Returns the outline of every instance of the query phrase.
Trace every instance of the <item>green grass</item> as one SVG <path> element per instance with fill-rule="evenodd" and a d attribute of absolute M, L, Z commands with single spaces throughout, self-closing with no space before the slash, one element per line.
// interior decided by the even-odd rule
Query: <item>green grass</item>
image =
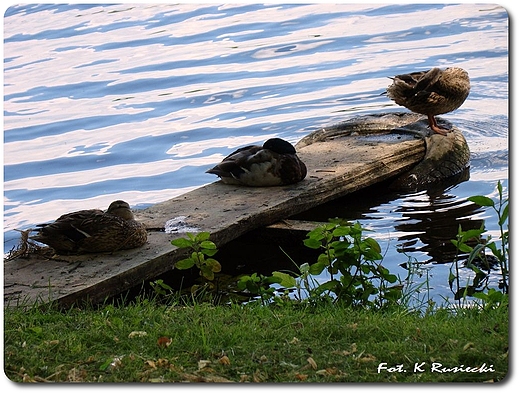
<path fill-rule="evenodd" d="M 8 307 L 4 309 L 4 361 L 6 377 L 16 382 L 51 381 L 120 382 L 219 382 L 223 381 L 246 382 L 478 382 L 503 380 L 508 371 L 508 312 L 506 308 L 484 311 L 462 310 L 454 314 L 443 310 L 424 316 L 398 311 L 390 312 L 362 311 L 327 305 L 313 308 L 299 304 L 267 307 L 252 305 L 212 306 L 208 304 L 165 306 L 149 300 L 140 300 L 124 306 L 105 305 L 100 307 L 74 308 L 64 312 L 48 307 Z M 487 366 L 488 372 L 430 372 L 433 363 L 440 363 L 445 368 Z M 425 372 L 412 371 L 416 362 Z M 378 370 L 380 364 L 397 369 Z M 166 346 L 161 342 L 170 339 L 172 343 Z"/>

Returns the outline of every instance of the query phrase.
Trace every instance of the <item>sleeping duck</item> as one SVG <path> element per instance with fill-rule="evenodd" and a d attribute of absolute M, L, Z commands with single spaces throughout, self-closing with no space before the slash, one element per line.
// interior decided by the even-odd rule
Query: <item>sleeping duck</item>
<path fill-rule="evenodd" d="M 434 116 L 454 111 L 462 105 L 466 99 L 470 91 L 470 80 L 467 72 L 461 68 L 451 67 L 444 70 L 437 68 L 433 68 L 427 71 L 415 72 L 408 74 L 398 75 L 392 78 L 393 82 L 387 89 L 387 95 L 399 105 L 403 106 L 414 112 L 427 115 L 430 129 L 438 134 L 447 135 L 449 130 L 439 126 L 436 121 Z"/>
<path fill-rule="evenodd" d="M 298 158 L 295 148 L 288 142 L 279 138 L 270 138 L 262 146 L 252 145 L 241 148 L 232 153 L 222 160 L 222 162 L 206 172 L 219 176 L 224 183 L 229 184 L 253 186 L 257 187 L 286 185 L 296 183 L 304 179 L 307 173 L 306 165 Z"/>
<path fill-rule="evenodd" d="M 96 209 L 78 211 L 62 215 L 52 223 L 38 225 L 39 231 L 37 235 L 30 238 L 51 247 L 59 254 L 75 254 L 109 252 L 119 250 L 136 248 L 145 244 L 147 240 L 147 232 L 143 225 L 135 220 L 129 204 L 122 200 L 118 200 L 111 203 L 106 212 Z"/>

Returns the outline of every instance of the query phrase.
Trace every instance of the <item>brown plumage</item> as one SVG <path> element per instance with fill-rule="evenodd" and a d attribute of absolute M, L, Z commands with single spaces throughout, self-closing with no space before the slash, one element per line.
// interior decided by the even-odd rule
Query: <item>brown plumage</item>
<path fill-rule="evenodd" d="M 219 176 L 224 183 L 231 184 L 261 187 L 285 185 L 296 183 L 304 179 L 307 173 L 306 165 L 301 161 L 297 155 L 294 147 L 288 142 L 279 138 L 271 138 L 264 143 L 263 146 L 252 145 L 241 148 L 232 153 L 222 160 L 222 162 L 206 172 Z"/>
<path fill-rule="evenodd" d="M 414 112 L 427 115 L 430 128 L 436 133 L 447 135 L 449 130 L 438 126 L 434 116 L 454 111 L 462 105 L 466 99 L 470 91 L 470 80 L 467 72 L 461 68 L 455 67 L 450 67 L 443 70 L 437 68 L 433 68 L 427 71 L 415 72 L 408 74 L 398 75 L 392 78 L 393 82 L 387 89 L 387 95 L 399 105 L 403 106 Z"/>
<path fill-rule="evenodd" d="M 39 231 L 37 235 L 30 237 L 32 239 L 50 246 L 59 254 L 80 254 L 89 253 L 112 252 L 119 250 L 136 248 L 145 244 L 147 240 L 147 232 L 143 225 L 135 220 L 129 204 L 120 199 L 111 203 L 106 212 L 96 209 L 78 211 L 62 215 L 52 223 L 38 225 Z"/>

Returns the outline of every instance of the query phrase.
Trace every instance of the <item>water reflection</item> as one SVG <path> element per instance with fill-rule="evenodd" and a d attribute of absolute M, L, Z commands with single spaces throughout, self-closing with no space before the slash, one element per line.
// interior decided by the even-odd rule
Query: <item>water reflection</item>
<path fill-rule="evenodd" d="M 467 171 L 464 177 L 456 179 L 451 185 L 442 184 L 418 192 L 402 194 L 396 191 L 389 191 L 388 185 L 391 181 L 373 186 L 306 212 L 295 216 L 294 219 L 319 221 L 326 221 L 330 218 L 338 217 L 351 221 L 358 221 L 365 227 L 373 231 L 370 235 L 378 240 L 388 238 L 392 238 L 398 253 L 411 254 L 419 252 L 426 257 L 420 261 L 424 264 L 430 263 L 437 264 L 453 262 L 457 255 L 457 251 L 451 240 L 456 238 L 459 226 L 464 230 L 480 228 L 484 222 L 479 216 L 485 209 L 460 197 L 455 194 L 456 186 L 467 179 Z M 385 261 L 385 265 L 391 269 L 401 263 L 403 259 L 399 261 Z M 394 217 L 394 221 L 388 224 L 387 217 Z"/>
<path fill-rule="evenodd" d="M 424 252 L 429 258 L 423 263 L 430 263 L 439 264 L 453 262 L 457 257 L 458 253 L 456 248 L 450 240 L 456 239 L 459 227 L 464 231 L 471 229 L 478 229 L 484 224 L 484 220 L 479 218 L 479 214 L 485 212 L 483 208 L 462 198 L 458 197 L 450 192 L 453 186 L 445 189 L 437 188 L 428 190 L 415 195 L 404 196 L 400 205 L 395 212 L 402 214 L 402 219 L 396 222 L 395 229 L 400 235 L 398 239 L 399 251 L 403 253 Z"/>

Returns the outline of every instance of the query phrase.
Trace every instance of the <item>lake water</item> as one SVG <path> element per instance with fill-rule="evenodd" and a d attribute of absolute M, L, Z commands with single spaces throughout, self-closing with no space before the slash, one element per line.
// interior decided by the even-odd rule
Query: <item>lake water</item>
<path fill-rule="evenodd" d="M 454 255 L 444 250 L 461 222 L 477 228 L 484 219 L 490 235 L 499 235 L 493 211 L 476 209 L 466 202 L 466 197 L 479 194 L 497 198 L 496 183 L 500 180 L 508 190 L 508 15 L 505 9 L 495 4 L 414 4 L 384 5 L 346 4 L 248 4 L 234 5 L 158 4 L 80 5 L 30 4 L 8 7 L 4 18 L 4 253 L 17 244 L 19 235 L 14 229 L 24 229 L 53 219 L 66 212 L 88 208 L 105 208 L 115 199 L 125 199 L 136 209 L 163 201 L 217 180 L 204 172 L 236 148 L 277 136 L 295 143 L 309 132 L 360 115 L 404 110 L 381 94 L 389 83 L 389 77 L 400 73 L 455 65 L 468 70 L 472 85 L 471 94 L 461 108 L 443 116 L 463 131 L 472 154 L 469 180 L 440 190 L 401 194 L 370 194 L 347 204 L 332 204 L 331 214 L 361 221 L 386 250 L 385 265 L 403 278 L 407 271 L 400 265 L 410 259 L 423 264 L 435 297 L 450 296 L 447 279 Z"/>

